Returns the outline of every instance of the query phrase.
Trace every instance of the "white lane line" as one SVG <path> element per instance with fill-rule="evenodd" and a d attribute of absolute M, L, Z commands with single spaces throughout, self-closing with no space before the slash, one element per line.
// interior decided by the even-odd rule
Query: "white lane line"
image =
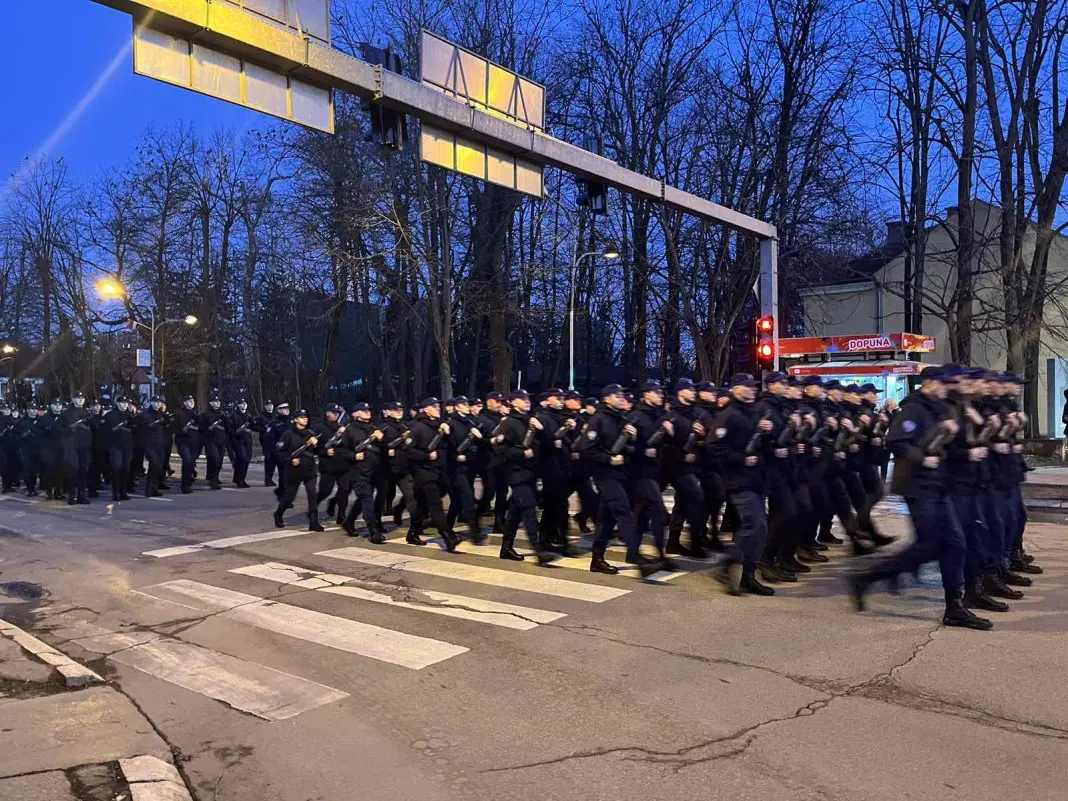
<path fill-rule="evenodd" d="M 250 543 L 302 536 L 314 533 L 306 530 L 284 529 L 277 529 L 255 534 L 242 535 L 187 545 L 170 547 L 142 552 L 142 555 L 162 558 L 193 553 L 207 549 L 224 549 Z M 339 530 L 337 526 L 325 527 L 325 532 Z"/>
<path fill-rule="evenodd" d="M 447 559 L 430 559 L 356 547 L 348 547 L 316 553 L 316 555 L 398 570 L 495 586 L 596 603 L 600 603 L 628 594 L 630 590 L 558 579 L 518 572 L 472 565 Z"/>
<path fill-rule="evenodd" d="M 116 662 L 214 699 L 267 720 L 284 720 L 316 707 L 348 697 L 347 693 L 262 665 L 150 632 L 129 632 L 113 633 L 93 623 L 73 620 L 52 631 L 54 635 L 64 637 L 87 651 L 104 655 Z"/>
<path fill-rule="evenodd" d="M 234 569 L 229 572 L 352 598 L 455 618 L 475 621 L 512 629 L 526 630 L 566 617 L 563 613 L 427 590 L 422 590 L 355 579 L 351 577 L 311 571 L 279 563 L 267 563 Z M 389 592 L 398 592 L 412 599 L 396 598 Z M 359 586 L 344 586 L 352 582 L 358 582 Z"/>
<path fill-rule="evenodd" d="M 476 545 L 468 541 L 464 541 L 457 546 L 455 553 L 468 554 L 499 560 L 500 546 L 495 544 Z M 561 567 L 589 572 L 590 557 L 560 557 L 552 563 L 554 567 Z M 606 559 L 608 563 L 618 568 L 621 573 L 638 577 L 639 572 L 637 566 L 628 564 L 624 561 Z M 662 571 L 652 575 L 648 580 L 657 581 L 670 581 L 688 573 L 688 571 Z M 428 547 L 440 550 L 440 539 L 435 538 L 420 546 L 407 542 L 403 539 L 391 540 L 390 544 L 402 544 L 408 547 L 424 548 Z M 535 558 L 533 553 L 527 548 L 516 551 L 530 559 Z M 617 550 L 625 553 L 625 549 Z"/>
<path fill-rule="evenodd" d="M 156 497 L 149 497 L 148 500 L 160 502 L 172 502 L 173 500 L 172 498 Z M 135 498 L 138 496 L 134 496 Z"/>
<path fill-rule="evenodd" d="M 219 613 L 226 618 L 272 632 L 408 668 L 417 670 L 466 652 L 468 648 L 437 640 L 416 636 L 282 603 L 266 601 L 257 597 L 187 580 L 176 580 L 141 589 L 145 593 L 155 598 L 172 594 Z"/>

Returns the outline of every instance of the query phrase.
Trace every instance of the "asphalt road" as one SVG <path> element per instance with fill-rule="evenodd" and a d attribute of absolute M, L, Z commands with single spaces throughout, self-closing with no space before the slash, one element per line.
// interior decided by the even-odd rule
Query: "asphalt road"
<path fill-rule="evenodd" d="M 876 596 L 868 614 L 850 612 L 842 578 L 853 562 L 843 554 L 772 598 L 729 598 L 701 563 L 655 582 L 591 575 L 583 558 L 552 569 L 501 562 L 489 550 L 455 555 L 403 544 L 403 530 L 379 548 L 335 531 L 311 535 L 292 512 L 288 537 L 273 539 L 267 488 L 213 492 L 199 487 L 193 495 L 69 507 L 6 496 L 0 502 L 0 593 L 0 612 L 107 677 L 145 712 L 173 750 L 199 801 L 277 801 L 509 799 L 528 801 L 702 799 L 897 801 L 904 799 L 1063 799 L 1068 747 L 1067 546 L 1064 526 L 1030 526 L 1028 540 L 1046 573 L 988 634 L 940 628 L 941 591 L 934 583 L 910 587 L 900 597 Z M 879 519 L 886 532 L 905 534 L 907 520 L 885 512 Z"/>

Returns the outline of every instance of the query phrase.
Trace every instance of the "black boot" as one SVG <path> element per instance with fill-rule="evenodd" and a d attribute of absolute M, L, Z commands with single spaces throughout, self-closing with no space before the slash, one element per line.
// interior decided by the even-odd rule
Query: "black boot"
<path fill-rule="evenodd" d="M 320 523 L 317 509 L 309 512 L 309 531 L 316 532 L 322 532 L 326 530 L 324 528 Z"/>
<path fill-rule="evenodd" d="M 425 542 L 421 536 L 422 531 L 415 528 L 410 528 L 406 536 L 405 540 L 408 544 L 420 546 L 425 545 Z"/>
<path fill-rule="evenodd" d="M 677 562 L 666 555 L 666 551 L 660 551 L 659 556 L 659 561 L 662 565 L 661 569 L 665 571 L 674 572 L 678 571 L 679 567 Z"/>
<path fill-rule="evenodd" d="M 792 552 L 781 557 L 779 561 L 781 567 L 795 574 L 804 573 L 808 573 L 812 571 L 811 567 L 799 561 Z"/>
<path fill-rule="evenodd" d="M 743 570 L 740 586 L 742 590 L 751 594 L 765 596 L 770 596 L 775 594 L 775 589 L 762 584 L 757 580 L 754 568 L 748 568 Z"/>
<path fill-rule="evenodd" d="M 76 501 L 76 497 L 73 490 L 68 490 L 66 493 L 66 504 L 69 506 L 75 505 Z"/>
<path fill-rule="evenodd" d="M 802 562 L 823 563 L 828 562 L 829 558 L 821 553 L 810 548 L 801 548 L 797 554 L 797 559 Z"/>
<path fill-rule="evenodd" d="M 681 533 L 681 527 L 677 528 L 673 526 L 669 528 L 668 539 L 666 547 L 666 552 L 673 555 L 692 556 L 693 554 L 691 550 L 683 546 L 680 541 Z"/>
<path fill-rule="evenodd" d="M 284 528 L 284 523 L 283 519 L 284 509 L 280 504 L 276 509 L 274 513 L 274 525 L 278 528 Z"/>
<path fill-rule="evenodd" d="M 780 581 L 791 583 L 798 582 L 797 574 L 785 567 L 780 558 L 775 558 L 772 563 L 774 570 Z"/>
<path fill-rule="evenodd" d="M 835 536 L 829 529 L 826 531 L 822 531 L 818 534 L 817 539 L 818 542 L 830 545 L 840 545 L 844 544 L 844 540 Z"/>
<path fill-rule="evenodd" d="M 454 553 L 460 542 L 460 537 L 451 530 L 446 528 L 444 531 L 439 532 L 440 538 L 442 542 L 442 549 L 448 553 Z"/>
<path fill-rule="evenodd" d="M 769 561 L 763 561 L 758 564 L 758 569 L 762 578 L 770 583 L 777 583 L 781 580 L 773 563 Z"/>
<path fill-rule="evenodd" d="M 885 535 L 878 532 L 873 532 L 871 538 L 873 543 L 876 548 L 884 547 L 896 541 L 896 538 L 891 536 Z"/>
<path fill-rule="evenodd" d="M 1006 612 L 1010 610 L 1008 605 L 986 594 L 983 578 L 980 576 L 967 580 L 963 600 L 965 607 L 994 612 Z"/>
<path fill-rule="evenodd" d="M 1018 600 L 1024 598 L 1024 593 L 1007 586 L 1002 579 L 999 571 L 989 571 L 984 577 L 984 587 L 988 595 L 997 598 L 1002 598 L 1010 600 Z"/>
<path fill-rule="evenodd" d="M 1009 559 L 1009 567 L 1011 571 L 1020 574 L 1027 574 L 1038 575 L 1044 572 L 1040 566 L 1033 564 L 1033 562 L 1024 560 L 1022 550 L 1018 550 L 1013 552 Z"/>
<path fill-rule="evenodd" d="M 605 560 L 603 551 L 595 551 L 592 555 L 590 567 L 590 572 L 612 575 L 618 574 L 619 570 L 618 568 L 610 564 Z"/>
<path fill-rule="evenodd" d="M 515 532 L 503 535 L 500 553 L 500 558 L 505 560 L 516 561 L 523 561 L 525 557 L 514 550 Z"/>
<path fill-rule="evenodd" d="M 373 544 L 379 545 L 386 543 L 386 538 L 380 525 L 376 523 L 368 523 L 369 532 L 368 539 Z"/>
<path fill-rule="evenodd" d="M 990 630 L 993 626 L 992 622 L 986 619 L 978 617 L 967 609 L 962 602 L 962 590 L 946 590 L 945 596 L 946 606 L 942 621 L 944 626 L 961 627 L 977 630 Z"/>
<path fill-rule="evenodd" d="M 740 596 L 742 592 L 743 567 L 741 563 L 732 563 L 721 566 L 717 572 L 717 580 L 724 584 L 728 593 L 733 596 Z"/>
<path fill-rule="evenodd" d="M 579 530 L 582 534 L 589 534 L 591 530 L 588 517 L 580 514 L 575 516 L 575 520 L 578 526 Z"/>
<path fill-rule="evenodd" d="M 1006 584 L 1012 586 L 1028 587 L 1032 586 L 1033 582 L 1030 578 L 1015 573 L 1008 570 L 1003 570 L 1001 574 L 1002 581 Z"/>
<path fill-rule="evenodd" d="M 334 517 L 337 512 L 337 507 L 336 496 L 330 498 L 327 503 L 326 510 L 326 517 Z"/>
<path fill-rule="evenodd" d="M 657 573 L 670 569 L 662 559 L 651 559 L 640 555 L 637 563 L 641 577 L 646 580 Z"/>
<path fill-rule="evenodd" d="M 872 582 L 866 574 L 863 573 L 850 576 L 847 579 L 850 597 L 857 612 L 862 612 L 866 610 L 867 606 L 865 597 Z"/>

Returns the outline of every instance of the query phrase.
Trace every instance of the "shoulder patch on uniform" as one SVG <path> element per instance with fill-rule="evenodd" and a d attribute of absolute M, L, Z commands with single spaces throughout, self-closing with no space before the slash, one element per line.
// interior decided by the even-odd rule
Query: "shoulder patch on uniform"
<path fill-rule="evenodd" d="M 592 429 L 588 429 L 586 433 L 587 437 L 591 440 L 596 440 L 598 436 L 598 432 Z"/>
<path fill-rule="evenodd" d="M 725 437 L 727 433 L 727 429 L 724 427 L 720 427 L 715 430 L 715 435 L 717 439 L 721 439 Z"/>
<path fill-rule="evenodd" d="M 405 437 L 404 443 L 405 445 L 410 446 L 414 441 L 411 437 L 407 437 L 406 439 Z"/>
<path fill-rule="evenodd" d="M 916 430 L 917 426 L 915 422 L 911 420 L 905 420 L 902 425 L 903 429 L 906 434 L 910 434 Z"/>

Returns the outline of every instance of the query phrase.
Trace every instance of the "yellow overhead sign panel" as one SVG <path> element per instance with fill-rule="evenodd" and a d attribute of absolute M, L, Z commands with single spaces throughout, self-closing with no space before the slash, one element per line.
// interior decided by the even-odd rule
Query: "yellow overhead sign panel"
<path fill-rule="evenodd" d="M 317 86 L 243 59 L 153 28 L 134 25 L 134 69 L 136 73 L 221 99 L 312 128 L 330 133 L 334 133 L 334 108 L 331 90 Z"/>
<path fill-rule="evenodd" d="M 421 79 L 424 85 L 431 86 L 457 99 L 521 126 L 543 131 L 545 126 L 544 106 L 545 96 L 544 87 L 424 29 L 421 40 Z"/>
<path fill-rule="evenodd" d="M 494 149 L 452 133 L 430 126 L 424 122 L 421 127 L 420 144 L 420 157 L 424 161 L 539 198 L 543 197 L 543 170 L 542 166 Z"/>

